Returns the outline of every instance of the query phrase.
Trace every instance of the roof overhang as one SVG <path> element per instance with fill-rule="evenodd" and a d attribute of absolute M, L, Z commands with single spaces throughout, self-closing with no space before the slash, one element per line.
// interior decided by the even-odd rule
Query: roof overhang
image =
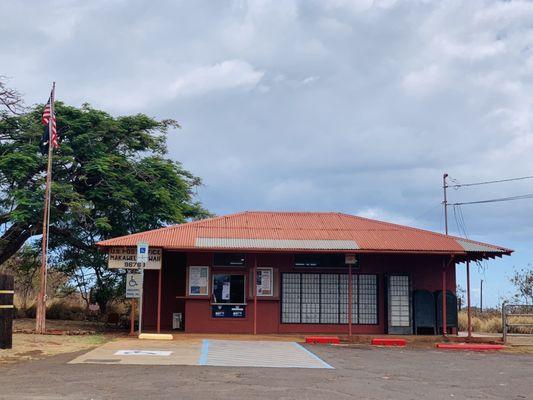
<path fill-rule="evenodd" d="M 139 241 L 147 242 L 152 247 L 168 251 L 201 252 L 286 253 L 308 252 L 313 253 L 336 253 L 426 255 L 453 256 L 456 262 L 484 260 L 512 254 L 512 250 L 491 244 L 420 229 L 338 213 L 282 212 L 244 212 L 226 216 L 214 217 L 132 234 L 101 241 L 97 245 L 102 248 L 117 247 L 135 247 Z"/>
<path fill-rule="evenodd" d="M 505 255 L 510 255 L 513 250 L 499 251 L 474 252 L 460 251 L 434 250 L 422 250 L 368 249 L 346 248 L 350 246 L 339 246 L 343 248 L 317 248 L 295 243 L 291 246 L 278 244 L 277 248 L 261 246 L 257 243 L 250 242 L 245 246 L 237 246 L 237 242 L 224 243 L 222 242 L 200 241 L 200 246 L 190 247 L 159 246 L 155 244 L 150 247 L 160 248 L 166 251 L 181 252 L 230 252 L 253 253 L 261 253 L 265 254 L 278 253 L 290 254 L 299 253 L 336 253 L 359 254 L 421 256 L 443 256 L 452 257 L 458 263 L 469 261 L 478 261 L 499 258 Z M 99 246 L 104 249 L 115 247 L 134 247 L 121 245 L 115 246 Z M 331 243 L 323 247 L 333 247 Z"/>

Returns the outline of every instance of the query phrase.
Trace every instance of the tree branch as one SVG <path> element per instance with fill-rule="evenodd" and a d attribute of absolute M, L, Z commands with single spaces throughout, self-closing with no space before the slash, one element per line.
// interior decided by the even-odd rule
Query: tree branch
<path fill-rule="evenodd" d="M 38 227 L 20 223 L 13 223 L 3 234 L 0 238 L 0 264 L 1 264 L 8 260 L 11 256 L 15 254 L 18 250 L 30 237 L 34 235 Z"/>

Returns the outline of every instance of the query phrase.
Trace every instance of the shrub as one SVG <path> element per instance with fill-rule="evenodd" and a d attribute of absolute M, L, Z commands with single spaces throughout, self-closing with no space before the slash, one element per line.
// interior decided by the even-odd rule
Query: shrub
<path fill-rule="evenodd" d="M 36 316 L 36 306 L 37 305 L 33 304 L 32 305 L 24 310 L 24 317 L 27 318 L 35 318 Z"/>
<path fill-rule="evenodd" d="M 47 309 L 47 318 L 51 319 L 68 320 L 81 320 L 85 319 L 85 311 L 82 307 L 74 305 L 70 305 L 67 303 L 62 301 L 58 301 L 50 305 Z"/>

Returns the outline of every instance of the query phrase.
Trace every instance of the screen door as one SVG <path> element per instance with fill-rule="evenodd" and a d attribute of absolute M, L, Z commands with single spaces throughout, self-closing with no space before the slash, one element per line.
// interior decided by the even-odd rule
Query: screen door
<path fill-rule="evenodd" d="M 412 320 L 410 288 L 410 277 L 407 275 L 389 275 L 388 280 L 388 334 L 412 334 Z"/>

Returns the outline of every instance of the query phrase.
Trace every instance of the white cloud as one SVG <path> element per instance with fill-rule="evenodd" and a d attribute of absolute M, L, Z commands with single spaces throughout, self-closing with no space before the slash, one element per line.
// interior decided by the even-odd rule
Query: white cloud
<path fill-rule="evenodd" d="M 171 90 L 175 96 L 203 95 L 210 92 L 239 88 L 249 89 L 254 87 L 259 83 L 263 76 L 264 72 L 254 69 L 252 65 L 242 60 L 227 60 L 220 63 L 198 67 L 181 75 L 171 86 Z"/>
<path fill-rule="evenodd" d="M 417 225 L 417 221 L 407 216 L 398 214 L 379 208 L 375 207 L 371 207 L 356 211 L 356 215 L 366 218 L 389 222 L 402 225 L 415 226 Z"/>
<path fill-rule="evenodd" d="M 402 81 L 402 86 L 406 92 L 416 94 L 433 93 L 438 87 L 442 87 L 446 83 L 441 70 L 438 65 L 431 65 L 420 70 L 408 72 Z"/>

